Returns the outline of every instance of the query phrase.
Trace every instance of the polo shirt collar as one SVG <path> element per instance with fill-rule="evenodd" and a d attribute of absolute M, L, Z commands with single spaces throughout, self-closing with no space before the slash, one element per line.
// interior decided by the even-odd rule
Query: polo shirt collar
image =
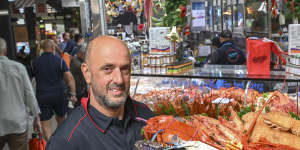
<path fill-rule="evenodd" d="M 0 59 L 7 60 L 8 60 L 7 56 L 0 56 Z"/>
<path fill-rule="evenodd" d="M 131 121 L 135 118 L 136 114 L 134 107 L 134 105 L 131 99 L 131 98 L 128 97 L 125 103 L 124 112 L 124 116 L 123 120 L 118 120 L 118 118 L 111 118 L 106 116 L 97 110 L 96 108 L 89 104 L 89 99 L 88 102 L 87 107 L 88 113 L 87 115 L 91 117 L 90 120 L 90 121 L 95 122 L 92 124 L 102 132 L 104 133 L 111 125 L 119 125 L 125 128 L 126 129 L 129 125 Z"/>

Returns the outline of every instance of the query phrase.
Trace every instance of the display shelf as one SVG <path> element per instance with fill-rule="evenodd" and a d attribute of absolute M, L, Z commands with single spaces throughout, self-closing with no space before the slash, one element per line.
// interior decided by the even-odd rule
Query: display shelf
<path fill-rule="evenodd" d="M 178 74 L 145 74 L 144 75 L 143 70 L 138 70 L 132 71 L 131 75 L 133 76 L 137 76 L 158 77 L 164 77 L 185 78 L 189 78 L 214 79 L 225 79 L 244 80 L 275 81 L 300 82 L 300 77 L 294 76 L 282 71 L 271 71 L 271 75 L 251 75 L 247 74 L 247 71 L 246 66 L 242 66 L 234 65 L 235 66 L 227 65 L 208 65 L 210 66 L 205 66 L 202 68 L 197 68 L 191 69 L 191 70 L 184 73 Z"/>

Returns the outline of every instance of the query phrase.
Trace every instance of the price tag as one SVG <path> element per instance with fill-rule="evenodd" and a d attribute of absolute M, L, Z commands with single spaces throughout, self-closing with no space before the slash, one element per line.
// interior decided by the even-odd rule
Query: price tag
<path fill-rule="evenodd" d="M 211 102 L 214 104 L 221 104 L 219 103 L 224 104 L 228 104 L 228 103 L 233 101 L 233 99 L 225 98 L 220 98 L 220 97 Z"/>

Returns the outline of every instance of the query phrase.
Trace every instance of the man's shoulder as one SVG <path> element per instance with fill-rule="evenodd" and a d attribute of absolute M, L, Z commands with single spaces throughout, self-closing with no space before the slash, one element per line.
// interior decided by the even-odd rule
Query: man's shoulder
<path fill-rule="evenodd" d="M 81 62 L 79 58 L 75 57 L 73 58 L 72 58 L 70 63 L 73 64 L 81 64 Z"/>
<path fill-rule="evenodd" d="M 62 59 L 60 56 L 52 55 L 42 55 L 40 56 L 33 61 L 33 65 L 40 64 L 42 64 L 43 66 L 43 64 L 48 62 L 55 63 L 61 63 Z"/>
<path fill-rule="evenodd" d="M 16 69 L 19 69 L 23 71 L 24 70 L 26 70 L 24 65 L 18 62 L 13 60 L 7 59 L 5 62 L 6 65 L 7 63 L 9 67 L 10 65 L 10 69 L 12 67 Z"/>
<path fill-rule="evenodd" d="M 83 122 L 84 118 L 85 120 L 86 118 L 85 112 L 84 114 L 81 105 L 80 107 L 76 107 L 76 108 L 72 110 L 66 119 L 56 130 L 53 135 L 54 136 L 66 137 L 65 138 L 66 140 L 70 139 L 73 135 L 73 134 L 79 130 L 81 130 L 82 126 L 80 126 Z"/>
<path fill-rule="evenodd" d="M 147 105 L 143 103 L 132 99 L 132 102 L 137 112 L 139 117 L 141 117 L 145 119 L 150 119 L 148 118 L 154 117 L 154 113 L 151 111 Z"/>
<path fill-rule="evenodd" d="M 87 116 L 84 112 L 82 106 L 76 108 L 69 114 L 67 118 L 55 131 L 48 142 L 47 143 L 47 150 L 65 149 L 68 150 L 74 149 L 79 146 L 83 140 L 84 142 L 84 137 L 86 137 L 85 141 L 86 140 L 88 139 L 85 132 L 86 132 L 86 125 L 84 125 L 86 122 Z"/>

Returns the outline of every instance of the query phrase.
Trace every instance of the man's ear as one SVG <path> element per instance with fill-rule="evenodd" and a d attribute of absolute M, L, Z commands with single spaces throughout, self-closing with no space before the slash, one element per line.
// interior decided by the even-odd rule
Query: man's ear
<path fill-rule="evenodd" d="M 81 65 L 81 70 L 84 76 L 85 80 L 88 85 L 90 85 L 91 81 L 91 71 L 89 69 L 88 64 L 84 63 Z"/>

